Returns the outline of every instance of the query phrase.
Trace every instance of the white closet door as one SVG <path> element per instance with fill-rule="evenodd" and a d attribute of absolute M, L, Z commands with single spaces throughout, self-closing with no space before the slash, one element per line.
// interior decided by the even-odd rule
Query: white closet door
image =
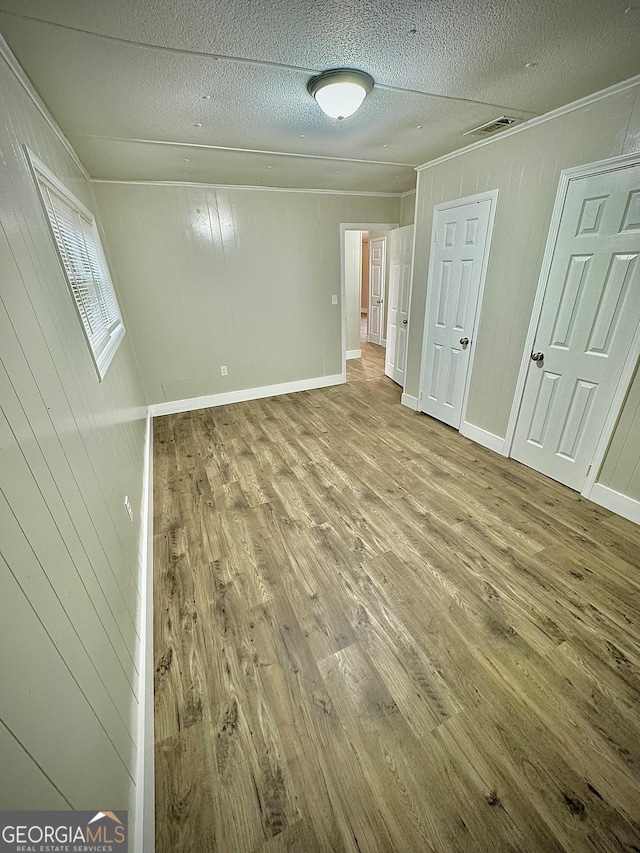
<path fill-rule="evenodd" d="M 434 227 L 435 231 L 427 294 L 420 410 L 456 428 L 460 426 L 463 401 L 473 340 L 474 324 L 485 258 L 489 248 L 487 240 L 492 201 L 486 200 L 470 202 L 461 201 L 461 205 L 436 211 Z"/>
<path fill-rule="evenodd" d="M 390 231 L 390 247 L 391 257 L 388 293 L 388 316 L 385 370 L 386 375 L 404 388 L 408 332 L 408 316 L 411 287 L 411 271 L 414 225 L 409 225 Z"/>
<path fill-rule="evenodd" d="M 368 341 L 378 345 L 382 345 L 383 335 L 383 322 L 384 312 L 383 308 L 384 294 L 385 259 L 385 238 L 377 238 L 370 240 L 370 290 L 368 314 Z"/>
<path fill-rule="evenodd" d="M 523 395 L 511 455 L 518 460 L 575 489 L 582 489 L 640 317 L 640 165 L 571 180 L 569 183 Z"/>

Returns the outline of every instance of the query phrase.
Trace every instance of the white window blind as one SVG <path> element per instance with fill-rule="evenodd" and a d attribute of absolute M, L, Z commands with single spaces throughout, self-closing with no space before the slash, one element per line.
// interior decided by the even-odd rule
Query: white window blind
<path fill-rule="evenodd" d="M 120 311 L 95 222 L 91 214 L 30 151 L 29 157 L 70 290 L 73 297 L 98 374 L 102 380 L 124 333 L 124 328 Z"/>

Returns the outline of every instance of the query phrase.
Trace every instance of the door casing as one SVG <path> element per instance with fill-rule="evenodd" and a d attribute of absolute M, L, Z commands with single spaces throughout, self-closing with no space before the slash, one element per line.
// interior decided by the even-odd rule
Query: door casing
<path fill-rule="evenodd" d="M 556 196 L 527 336 L 505 438 L 504 454 L 510 455 L 523 396 L 532 351 L 540 318 L 569 185 L 571 180 L 593 176 L 640 164 L 640 152 L 634 153 L 571 168 L 562 171 Z M 615 390 L 611 406 L 603 427 L 595 450 L 590 469 L 580 493 L 585 499 L 590 497 L 601 468 L 640 355 L 640 324 L 637 329 Z"/>

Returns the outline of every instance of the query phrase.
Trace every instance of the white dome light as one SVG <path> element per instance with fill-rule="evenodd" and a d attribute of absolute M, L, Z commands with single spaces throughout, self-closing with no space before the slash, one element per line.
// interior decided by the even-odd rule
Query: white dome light
<path fill-rule="evenodd" d="M 309 93 L 314 97 L 325 114 L 332 118 L 342 119 L 354 114 L 361 105 L 368 93 L 373 88 L 374 82 L 372 77 L 364 72 L 353 69 L 333 69 L 324 72 L 310 80 L 307 86 Z"/>
<path fill-rule="evenodd" d="M 318 103 L 325 114 L 332 118 L 342 119 L 353 115 L 361 105 L 366 95 L 365 91 L 359 84 L 348 82 L 337 82 L 329 84 L 318 90 L 315 96 Z"/>

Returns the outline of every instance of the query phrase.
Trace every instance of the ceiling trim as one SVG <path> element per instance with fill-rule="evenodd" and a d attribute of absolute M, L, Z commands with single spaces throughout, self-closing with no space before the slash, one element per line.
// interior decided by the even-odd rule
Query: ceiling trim
<path fill-rule="evenodd" d="M 0 33 L 0 54 L 12 72 L 34 104 L 61 142 L 85 178 L 89 181 L 90 177 L 70 142 L 64 134 L 42 99 L 22 68 L 3 36 Z"/>
<path fill-rule="evenodd" d="M 231 189 L 246 190 L 253 190 L 273 192 L 327 194 L 378 197 L 398 198 L 416 191 L 412 190 L 407 193 L 346 190 L 315 188 L 297 188 L 226 184 L 180 181 L 155 181 L 133 180 L 99 179 L 90 179 L 92 184 L 107 184 L 126 185 L 195 187 L 227 190 Z"/>
<path fill-rule="evenodd" d="M 532 128 L 586 106 L 590 105 L 608 97 L 623 92 L 640 84 L 640 74 L 633 77 L 551 111 L 540 116 L 535 117 L 508 129 L 490 138 L 481 140 L 416 167 L 417 173 L 430 168 L 518 133 Z"/>
<path fill-rule="evenodd" d="M 412 163 L 407 163 L 338 157 L 326 155 L 255 149 L 215 145 L 204 143 L 159 140 L 124 137 L 117 137 L 95 134 L 72 134 L 75 139 L 92 139 L 155 145 L 231 152 L 262 155 L 332 161 L 338 163 L 355 163 L 417 169 L 416 164 Z"/>

